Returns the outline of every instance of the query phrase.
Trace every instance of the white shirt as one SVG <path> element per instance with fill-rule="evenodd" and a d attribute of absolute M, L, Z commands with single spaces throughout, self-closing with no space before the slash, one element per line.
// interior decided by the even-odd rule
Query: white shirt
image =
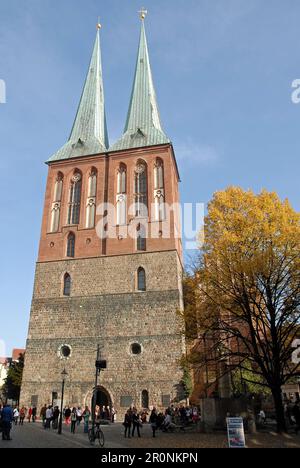
<path fill-rule="evenodd" d="M 51 419 L 53 415 L 52 410 L 53 409 L 47 409 L 46 412 L 46 419 Z"/>

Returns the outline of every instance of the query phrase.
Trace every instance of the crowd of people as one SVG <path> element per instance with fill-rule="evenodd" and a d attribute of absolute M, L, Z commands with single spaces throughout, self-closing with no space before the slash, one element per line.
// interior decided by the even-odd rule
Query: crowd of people
<path fill-rule="evenodd" d="M 179 408 L 172 405 L 167 408 L 165 412 L 158 412 L 156 408 L 153 408 L 149 417 L 149 423 L 151 427 L 154 439 L 158 430 L 161 430 L 165 432 L 173 431 L 177 428 L 183 431 L 186 426 L 193 424 L 197 424 L 201 418 L 200 413 L 197 407 L 186 407 L 182 404 Z M 140 439 L 141 436 L 141 431 L 140 430 L 147 421 L 149 413 L 144 410 L 139 413 L 135 407 L 131 407 L 125 414 L 123 425 L 125 429 L 124 436 L 128 438 L 134 437 L 135 432 Z"/>
<path fill-rule="evenodd" d="M 125 438 L 137 437 L 141 438 L 141 430 L 145 424 L 149 423 L 151 427 L 153 437 L 156 437 L 157 431 L 172 432 L 177 429 L 181 430 L 190 425 L 197 424 L 201 419 L 201 415 L 198 407 L 191 407 L 182 405 L 178 406 L 171 405 L 163 412 L 159 412 L 155 407 L 151 411 L 145 410 L 139 411 L 133 406 L 126 411 L 123 422 Z M 95 409 L 94 418 L 92 412 L 87 405 L 86 408 L 66 406 L 63 411 L 62 420 L 69 427 L 72 434 L 76 434 L 76 430 L 83 421 L 84 433 L 88 433 L 91 421 L 98 425 L 105 421 L 112 423 L 116 421 L 116 411 L 113 407 L 96 405 Z M 24 408 L 12 407 L 8 404 L 3 407 L 0 406 L 0 420 L 3 440 L 11 440 L 11 429 L 13 424 L 23 426 L 25 420 L 29 423 L 35 423 L 37 419 L 37 407 Z M 45 430 L 58 429 L 60 417 L 60 411 L 58 406 L 45 405 L 41 409 L 39 416 Z M 297 434 L 300 429 L 300 401 L 295 402 L 297 403 L 285 402 L 285 412 L 287 421 L 290 426 L 294 427 Z M 262 409 L 258 415 L 258 419 L 261 425 L 265 425 L 266 419 L 265 413 Z"/>

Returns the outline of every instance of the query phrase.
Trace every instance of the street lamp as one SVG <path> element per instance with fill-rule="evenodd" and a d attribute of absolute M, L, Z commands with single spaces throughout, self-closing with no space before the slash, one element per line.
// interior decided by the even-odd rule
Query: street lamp
<path fill-rule="evenodd" d="M 63 404 L 64 394 L 65 384 L 65 380 L 68 375 L 68 374 L 65 368 L 64 369 L 61 374 L 62 376 L 62 384 L 61 401 L 60 419 L 59 421 L 58 434 L 62 434 L 62 429 L 63 411 Z"/>
<path fill-rule="evenodd" d="M 102 359 L 101 358 L 100 345 L 98 345 L 97 350 L 97 356 L 95 364 L 95 386 L 93 394 L 92 405 L 92 432 L 94 435 L 95 423 L 95 413 L 97 398 L 98 382 L 98 378 L 100 374 L 101 371 L 107 368 L 107 361 Z"/>

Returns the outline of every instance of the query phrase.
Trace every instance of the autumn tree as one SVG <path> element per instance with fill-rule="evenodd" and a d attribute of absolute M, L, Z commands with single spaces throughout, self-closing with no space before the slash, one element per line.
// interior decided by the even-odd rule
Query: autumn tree
<path fill-rule="evenodd" d="M 224 191 L 216 193 L 208 207 L 208 214 L 205 221 L 203 245 L 198 266 L 193 276 L 197 301 L 189 304 L 186 310 L 186 320 L 191 326 L 188 317 L 197 315 L 198 337 L 202 332 L 219 338 L 214 341 L 215 355 L 222 363 L 226 362 L 231 369 L 240 368 L 252 384 L 268 387 L 273 396 L 276 413 L 278 431 L 286 430 L 281 387 L 300 373 L 300 364 L 292 360 L 293 343 L 299 334 L 300 316 L 300 216 L 291 207 L 288 201 L 281 202 L 277 194 L 263 191 L 257 196 L 251 191 L 244 191 L 239 188 L 231 187 Z M 195 298 L 189 290 L 189 297 Z M 255 376 L 251 382 L 250 374 Z"/>

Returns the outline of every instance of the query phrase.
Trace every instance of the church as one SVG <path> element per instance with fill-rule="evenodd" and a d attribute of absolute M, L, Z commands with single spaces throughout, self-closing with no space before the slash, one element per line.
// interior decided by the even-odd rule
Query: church
<path fill-rule="evenodd" d="M 132 92 L 124 132 L 116 143 L 109 145 L 106 121 L 99 24 L 89 67 L 78 109 L 69 139 L 47 162 L 48 170 L 40 243 L 35 276 L 20 404 L 40 408 L 45 404 L 57 404 L 61 399 L 63 371 L 67 374 L 64 401 L 65 405 L 90 406 L 95 391 L 97 404 L 113 406 L 120 414 L 131 405 L 141 408 L 162 408 L 182 399 L 182 372 L 180 361 L 185 352 L 181 316 L 179 311 L 183 309 L 182 280 L 183 262 L 179 210 L 169 208 L 179 203 L 179 175 L 173 146 L 162 127 L 150 64 L 145 28 L 146 12 L 142 11 L 140 39 Z M 107 363 L 95 390 L 95 362 L 98 344 Z"/>

